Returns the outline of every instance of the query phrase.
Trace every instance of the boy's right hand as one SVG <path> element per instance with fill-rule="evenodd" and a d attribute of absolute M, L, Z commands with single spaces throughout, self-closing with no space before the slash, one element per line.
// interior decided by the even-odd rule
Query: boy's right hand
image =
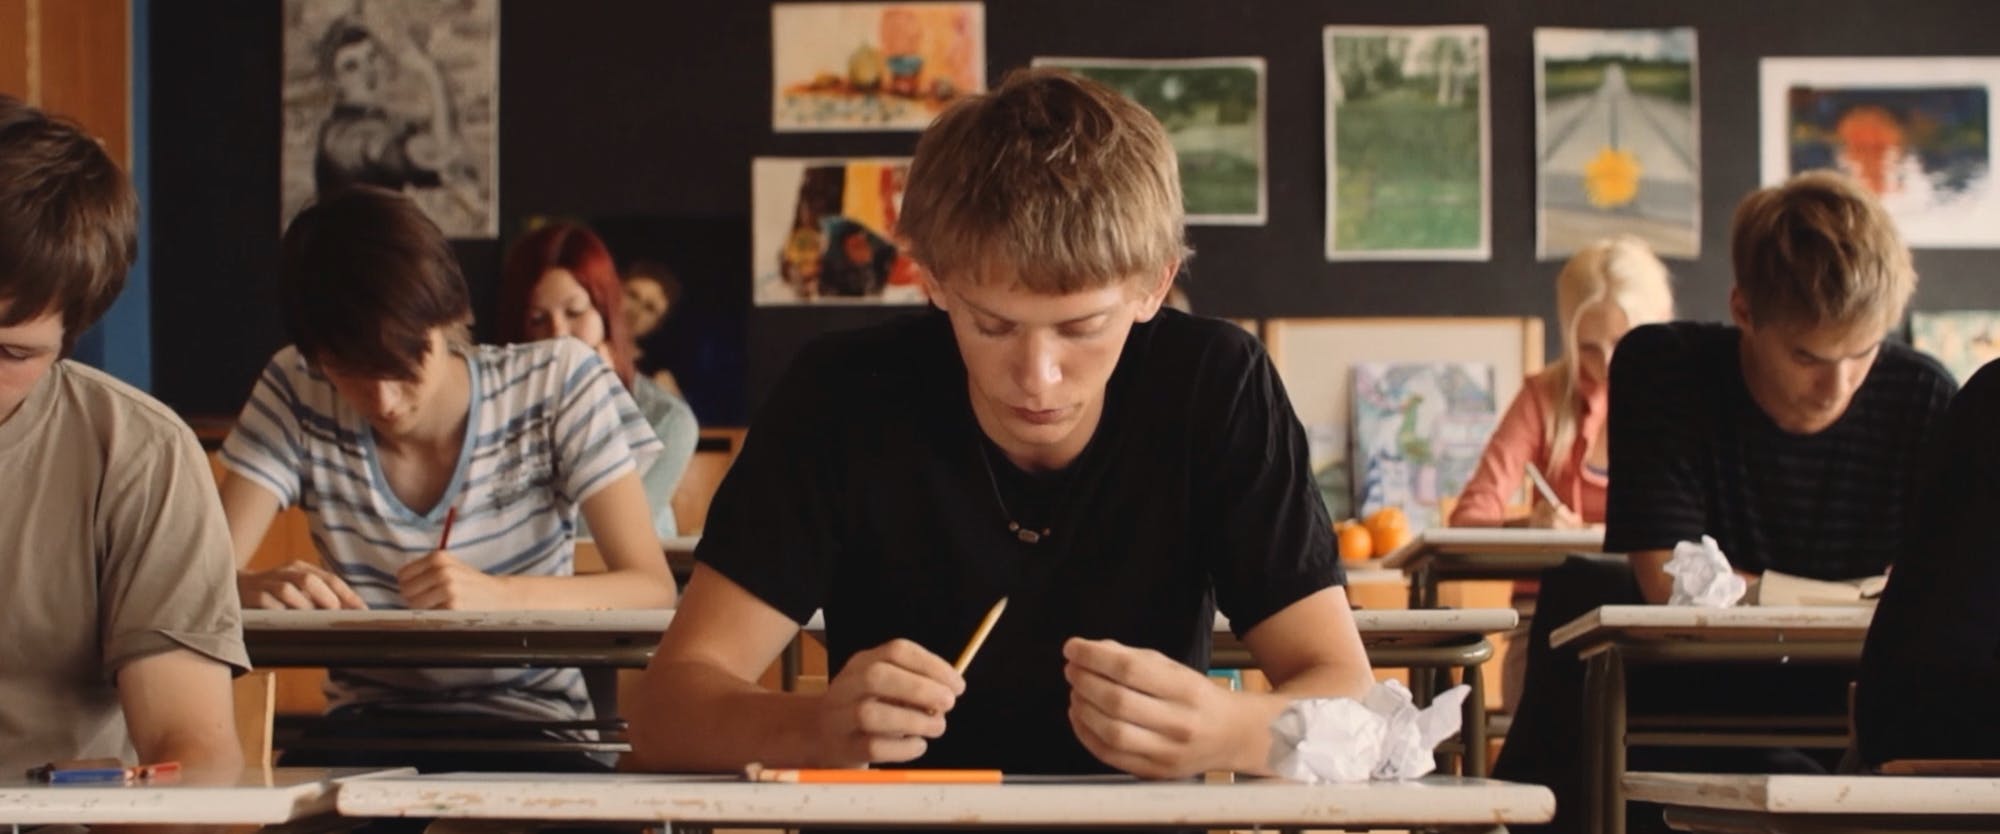
<path fill-rule="evenodd" d="M 238 571 L 237 584 L 241 604 L 244 608 L 289 609 L 368 609 L 361 597 L 337 575 L 320 566 L 303 561 L 294 561 L 286 565 L 261 572 Z"/>
<path fill-rule="evenodd" d="M 854 655 L 831 681 L 820 702 L 818 718 L 819 748 L 831 762 L 846 766 L 915 760 L 925 752 L 929 740 L 941 736 L 946 728 L 945 717 L 966 687 L 963 679 L 948 662 L 912 641 L 899 639 Z"/>

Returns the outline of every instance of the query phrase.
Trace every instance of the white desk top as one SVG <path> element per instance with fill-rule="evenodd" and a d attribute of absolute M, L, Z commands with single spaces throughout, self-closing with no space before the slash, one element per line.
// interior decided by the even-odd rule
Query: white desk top
<path fill-rule="evenodd" d="M 1770 813 L 1827 814 L 2000 814 L 2000 778 L 1909 776 L 1750 775 L 1660 773 L 1630 773 L 1623 780 L 1629 799 L 1675 806 Z"/>
<path fill-rule="evenodd" d="M 672 620 L 672 609 L 486 611 L 392 610 L 244 610 L 244 630 L 254 632 L 321 630 L 327 631 L 462 632 L 662 632 Z"/>
<path fill-rule="evenodd" d="M 1601 607 L 1553 630 L 1550 640 L 1552 647 L 1595 642 L 1612 634 L 1644 640 L 1778 641 L 1789 639 L 1860 641 L 1865 635 L 1873 614 L 1872 607 L 1796 606 L 1748 606 L 1729 608 L 1706 608 L 1691 606 L 1620 605 Z"/>
<path fill-rule="evenodd" d="M 388 770 L 299 768 L 275 768 L 268 776 L 259 769 L 246 770 L 233 785 L 203 785 L 192 782 L 155 785 L 54 785 L 27 783 L 17 776 L 0 783 L 0 823 L 31 824 L 139 824 L 270 825 L 334 811 L 336 787 L 380 776 L 410 776 L 415 772 L 407 768 Z"/>
<path fill-rule="evenodd" d="M 1446 825 L 1483 825 L 1547 821 L 1552 816 L 1555 800 L 1545 787 L 1439 776 L 1414 782 L 1315 786 L 1268 780 L 1216 785 L 1144 782 L 985 785 L 840 785 L 754 784 L 727 777 L 645 775 L 449 774 L 360 781 L 342 787 L 337 802 L 343 815 L 594 821 L 650 821 L 775 826 L 865 824 L 877 826 L 1220 826 L 1255 823 L 1312 827 Z"/>
<path fill-rule="evenodd" d="M 1364 634 L 1390 632 L 1480 633 L 1493 634 L 1507 631 L 1519 625 L 1519 612 L 1510 608 L 1490 609 L 1432 609 L 1414 610 L 1392 609 L 1373 609 L 1352 612 L 1358 629 Z"/>
<path fill-rule="evenodd" d="M 1490 554 L 1550 553 L 1559 554 L 1601 552 L 1605 533 L 1600 529 L 1563 530 L 1530 528 L 1464 527 L 1460 528 L 1440 527 L 1425 529 L 1382 559 L 1382 567 L 1401 569 L 1417 557 L 1446 553 L 1477 555 Z"/>
<path fill-rule="evenodd" d="M 1369 564 L 1345 566 L 1346 581 L 1348 586 L 1383 584 L 1406 585 L 1407 576 L 1400 570 L 1380 566 L 1380 560 L 1371 560 Z"/>
<path fill-rule="evenodd" d="M 246 632 L 303 631 L 429 633 L 452 632 L 628 633 L 636 632 L 662 633 L 673 620 L 673 609 L 504 611 L 360 610 L 270 610 L 252 609 L 243 611 Z M 1441 609 L 1437 610 L 1370 610 L 1353 612 L 1361 633 L 1499 633 L 1518 625 L 1518 613 L 1511 609 Z M 805 629 L 809 631 L 823 631 L 822 615 L 816 613 Z M 1214 629 L 1227 632 L 1228 620 L 1218 614 Z"/>

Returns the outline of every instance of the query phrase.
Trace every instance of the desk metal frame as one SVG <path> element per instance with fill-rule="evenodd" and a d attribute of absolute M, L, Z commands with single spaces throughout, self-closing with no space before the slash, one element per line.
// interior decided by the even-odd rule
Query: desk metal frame
<path fill-rule="evenodd" d="M 1427 530 L 1383 559 L 1383 567 L 1402 570 L 1409 578 L 1409 605 L 1412 610 L 1438 607 L 1438 584 L 1443 581 L 1536 579 L 1543 571 L 1561 564 L 1572 555 L 1593 555 L 1602 550 L 1602 532 L 1538 530 L 1519 528 L 1438 528 Z"/>
<path fill-rule="evenodd" d="M 1638 722 L 1645 732 L 1635 732 L 1628 708 L 1628 667 L 1675 664 L 1738 664 L 1858 666 L 1867 619 L 1857 625 L 1717 625 L 1674 627 L 1628 627 L 1601 623 L 1607 610 L 1649 606 L 1607 606 L 1557 630 L 1550 638 L 1556 647 L 1574 646 L 1585 663 L 1585 712 L 1582 723 L 1586 781 L 1583 812 L 1595 834 L 1625 834 L 1627 797 L 1624 787 L 1628 745 L 1683 746 L 1846 747 L 1846 726 L 1830 727 L 1824 719 L 1799 720 L 1783 716 L 1701 717 L 1671 717 Z"/>

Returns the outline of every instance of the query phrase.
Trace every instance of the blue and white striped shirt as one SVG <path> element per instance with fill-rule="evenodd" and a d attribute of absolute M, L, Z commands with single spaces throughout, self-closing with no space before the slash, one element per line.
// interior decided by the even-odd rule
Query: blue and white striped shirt
<path fill-rule="evenodd" d="M 374 609 L 405 608 L 396 577 L 401 567 L 436 548 L 449 507 L 458 507 L 448 550 L 458 559 L 489 574 L 559 576 L 573 573 L 573 543 L 580 505 L 600 489 L 648 464 L 663 446 L 608 366 L 578 340 L 563 339 L 508 346 L 482 346 L 461 351 L 471 370 L 471 397 L 464 443 L 456 469 L 436 505 L 421 513 L 404 506 L 385 480 L 371 428 L 362 414 L 340 400 L 332 383 L 290 346 L 271 359 L 220 454 L 228 468 L 305 511 L 313 541 L 328 569 L 335 571 Z M 572 720 L 592 716 L 581 675 L 575 669 L 369 669 L 332 669 L 326 691 L 331 705 L 370 704 L 444 712 L 469 712 L 548 720 Z"/>

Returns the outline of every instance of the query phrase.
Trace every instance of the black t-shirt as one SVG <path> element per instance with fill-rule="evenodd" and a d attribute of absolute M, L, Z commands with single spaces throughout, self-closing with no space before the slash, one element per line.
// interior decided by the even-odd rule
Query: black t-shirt
<path fill-rule="evenodd" d="M 1710 534 L 1736 568 L 1759 572 L 1768 569 L 1819 579 L 1842 579 L 1877 574 L 1905 552 L 1905 509 L 1917 477 L 1922 454 L 1956 387 L 1937 361 L 1896 343 L 1886 343 L 1844 414 L 1832 426 L 1809 436 L 1782 431 L 1751 398 L 1740 363 L 1740 330 L 1716 324 L 1670 323 L 1635 328 L 1620 341 L 1611 372 L 1610 409 L 1611 478 L 1607 502 L 1606 551 L 1616 553 L 1663 549 Z"/>
<path fill-rule="evenodd" d="M 1217 604 L 1239 634 L 1301 598 L 1344 581 L 1326 515 L 1308 470 L 1305 435 L 1265 353 L 1252 337 L 1229 324 L 1167 311 L 1132 330 L 1110 382 L 1100 425 L 1080 457 L 1059 473 L 1030 477 L 991 449 L 972 416 L 964 368 L 946 316 L 935 312 L 820 340 L 803 351 L 753 424 L 742 452 L 715 496 L 697 557 L 801 624 L 823 607 L 831 666 L 836 672 L 853 654 L 899 637 L 914 640 L 949 661 L 955 657 L 991 605 L 1005 595 L 1010 605 L 966 674 L 968 687 L 918 766 L 996 767 L 1019 773 L 1088 773 L 1108 770 L 1073 739 L 1060 645 L 1070 636 L 1116 639 L 1206 669 Z M 1025 544 L 1006 529 L 1010 519 L 1053 531 L 1038 544 Z"/>
<path fill-rule="evenodd" d="M 1897 562 L 1869 629 L 1856 696 L 1856 735 L 1862 757 L 1870 766 L 1892 758 L 2000 757 L 2000 723 L 1993 720 L 1993 706 L 2000 697 L 2000 381 L 2000 362 L 1978 371 L 1953 402 L 1941 428 L 1912 512 L 1912 544 Z"/>

